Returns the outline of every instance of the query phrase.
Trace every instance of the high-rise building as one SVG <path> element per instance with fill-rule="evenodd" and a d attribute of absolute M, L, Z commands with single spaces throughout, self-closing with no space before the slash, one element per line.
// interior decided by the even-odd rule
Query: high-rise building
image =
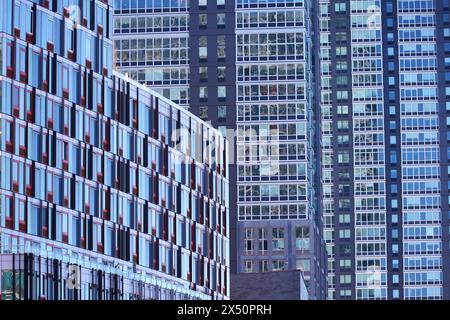
<path fill-rule="evenodd" d="M 320 47 L 318 51 L 318 81 L 320 85 L 322 182 L 323 192 L 324 235 L 328 251 L 329 290 L 328 297 L 332 299 L 450 299 L 449 204 L 449 167 L 450 58 L 450 14 L 448 1 L 420 0 L 319 0 L 318 5 L 317 36 Z"/>
<path fill-rule="evenodd" d="M 0 5 L 0 299 L 90 299 L 94 300 L 149 299 L 228 299 L 230 275 L 229 242 L 230 222 L 229 218 L 227 141 L 217 130 L 183 108 L 127 77 L 113 70 L 112 0 L 1 0 Z"/>
<path fill-rule="evenodd" d="M 257 272 L 302 269 L 309 288 L 309 297 L 313 299 L 326 298 L 326 255 L 321 226 L 322 220 L 314 181 L 317 175 L 314 110 L 312 10 L 315 2 L 307 0 L 175 0 L 171 1 L 153 0 L 141 1 L 115 0 L 114 40 L 117 51 L 117 68 L 140 82 L 157 87 L 161 93 L 183 105 L 201 118 L 209 121 L 222 132 L 226 132 L 230 143 L 229 155 L 230 161 L 230 216 L 231 272 Z"/>
<path fill-rule="evenodd" d="M 322 238 L 320 213 L 317 209 L 315 186 L 314 182 L 316 173 L 314 145 L 315 131 L 313 109 L 313 47 L 311 15 L 313 8 L 313 1 L 249 1 L 237 0 L 236 6 L 237 136 L 237 184 L 238 202 L 237 243 L 238 247 L 237 266 L 239 272 L 260 272 L 299 269 L 303 270 L 311 299 L 322 299 L 326 297 L 325 250 Z"/>

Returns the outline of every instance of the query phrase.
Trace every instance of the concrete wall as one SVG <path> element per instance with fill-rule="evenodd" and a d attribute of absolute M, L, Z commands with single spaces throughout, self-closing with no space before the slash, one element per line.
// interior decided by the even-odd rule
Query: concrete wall
<path fill-rule="evenodd" d="M 302 272 L 298 270 L 288 270 L 290 271 L 285 271 L 258 273 L 249 273 L 231 274 L 231 300 L 308 300 L 308 296 L 305 285 Z"/>

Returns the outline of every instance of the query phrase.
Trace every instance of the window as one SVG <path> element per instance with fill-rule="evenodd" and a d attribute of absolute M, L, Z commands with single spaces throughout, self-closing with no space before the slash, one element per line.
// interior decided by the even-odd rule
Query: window
<path fill-rule="evenodd" d="M 351 290 L 341 290 L 339 291 L 340 297 L 344 298 L 345 297 L 351 297 Z"/>
<path fill-rule="evenodd" d="M 340 268 L 346 269 L 351 268 L 351 260 L 346 259 L 342 259 L 341 261 L 340 259 Z"/>
<path fill-rule="evenodd" d="M 349 152 L 347 151 L 340 151 L 338 154 L 338 163 L 341 164 L 345 164 L 349 163 Z"/>
<path fill-rule="evenodd" d="M 339 85 L 346 86 L 348 83 L 348 77 L 346 76 L 338 76 L 336 80 L 338 86 Z"/>
<path fill-rule="evenodd" d="M 199 0 L 199 7 L 206 7 L 207 5 L 207 0 Z"/>
<path fill-rule="evenodd" d="M 286 265 L 286 261 L 284 260 L 275 260 L 271 261 L 273 262 L 273 271 L 280 271 L 285 270 Z"/>
<path fill-rule="evenodd" d="M 200 87 L 199 90 L 199 95 L 200 99 L 205 99 L 205 101 L 208 97 L 208 87 Z"/>
<path fill-rule="evenodd" d="M 259 263 L 259 268 L 260 272 L 266 272 L 270 271 L 268 269 L 268 261 L 266 260 L 260 260 Z"/>
<path fill-rule="evenodd" d="M 343 101 L 348 100 L 348 91 L 344 90 L 342 91 L 337 91 L 337 92 L 336 96 L 339 101 Z"/>
<path fill-rule="evenodd" d="M 340 279 L 339 280 L 340 284 L 350 284 L 351 282 L 351 275 L 340 275 Z"/>
<path fill-rule="evenodd" d="M 340 57 L 344 57 L 347 56 L 347 47 L 336 47 L 336 55 Z"/>
<path fill-rule="evenodd" d="M 345 12 L 346 10 L 346 3 L 335 3 L 335 12 L 338 13 Z"/>
<path fill-rule="evenodd" d="M 217 75 L 218 81 L 225 81 L 226 69 L 226 67 L 224 66 L 221 66 L 217 67 Z"/>
<path fill-rule="evenodd" d="M 342 239 L 349 239 L 351 237 L 351 233 L 349 229 L 343 229 L 339 230 L 339 238 Z"/>
<path fill-rule="evenodd" d="M 207 14 L 199 14 L 199 27 L 202 28 L 206 28 L 207 26 Z"/>
<path fill-rule="evenodd" d="M 200 81 L 202 82 L 206 82 L 208 79 L 208 67 L 199 67 L 199 73 Z"/>
<path fill-rule="evenodd" d="M 308 259 L 297 259 L 296 262 L 296 268 L 297 270 L 301 270 L 305 272 L 309 272 L 310 270 L 310 260 Z"/>
<path fill-rule="evenodd" d="M 206 106 L 200 106 L 199 109 L 199 117 L 204 120 L 208 118 L 208 107 Z"/>
<path fill-rule="evenodd" d="M 259 228 L 259 239 L 258 239 L 260 255 L 261 254 L 263 255 L 267 253 L 268 248 L 267 233 L 266 229 L 262 228 Z"/>
<path fill-rule="evenodd" d="M 246 255 L 252 255 L 253 253 L 253 228 L 247 228 L 245 229 L 244 230 L 244 250 Z"/>
<path fill-rule="evenodd" d="M 337 108 L 337 113 L 340 115 L 347 115 L 348 113 L 348 106 L 346 105 L 338 105 Z"/>
<path fill-rule="evenodd" d="M 285 246 L 284 237 L 284 228 L 273 228 L 272 231 L 272 242 L 273 250 L 284 250 Z"/>
<path fill-rule="evenodd" d="M 249 61 L 255 58 L 272 59 L 290 59 L 296 57 L 301 60 L 304 56 L 304 50 L 305 46 L 304 39 L 305 34 L 300 32 L 296 33 L 271 33 L 249 34 L 237 34 L 237 57 L 238 61 Z"/>
<path fill-rule="evenodd" d="M 226 55 L 225 46 L 225 36 L 218 36 L 217 39 L 217 55 L 218 59 L 225 59 Z"/>
<path fill-rule="evenodd" d="M 399 291 L 400 290 L 396 289 L 394 290 L 393 291 L 393 299 L 399 299 L 400 295 Z"/>
<path fill-rule="evenodd" d="M 218 106 L 218 119 L 222 121 L 226 119 L 226 106 Z"/>
<path fill-rule="evenodd" d="M 217 6 L 224 6 L 225 4 L 225 0 L 217 0 Z"/>
<path fill-rule="evenodd" d="M 218 13 L 217 16 L 217 26 L 218 28 L 222 28 L 225 27 L 225 17 L 226 17 L 224 13 Z"/>
<path fill-rule="evenodd" d="M 199 58 L 202 59 L 207 59 L 207 37 L 205 36 L 201 36 L 199 39 Z"/>
<path fill-rule="evenodd" d="M 388 55 L 391 57 L 393 57 L 395 54 L 394 48 L 393 47 L 389 47 L 388 50 Z"/>
<path fill-rule="evenodd" d="M 245 263 L 245 271 L 246 273 L 250 273 L 253 272 L 253 261 L 251 260 L 246 260 Z"/>
<path fill-rule="evenodd" d="M 309 250 L 310 248 L 309 227 L 296 227 L 296 249 L 299 250 Z"/>
<path fill-rule="evenodd" d="M 217 94 L 219 99 L 223 99 L 226 98 L 226 86 L 218 86 L 217 91 L 218 89 Z"/>

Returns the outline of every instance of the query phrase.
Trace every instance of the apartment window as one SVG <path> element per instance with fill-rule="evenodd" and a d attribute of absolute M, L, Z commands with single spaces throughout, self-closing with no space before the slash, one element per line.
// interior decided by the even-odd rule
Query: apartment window
<path fill-rule="evenodd" d="M 217 6 L 224 6 L 225 4 L 225 0 L 217 0 Z"/>
<path fill-rule="evenodd" d="M 341 297 L 351 297 L 351 290 L 340 290 L 339 294 L 340 294 Z"/>
<path fill-rule="evenodd" d="M 226 17 L 224 13 L 218 13 L 217 16 L 217 26 L 218 28 L 222 28 L 225 27 L 225 17 Z"/>
<path fill-rule="evenodd" d="M 296 262 L 296 268 L 297 270 L 301 270 L 305 272 L 309 272 L 311 268 L 310 259 L 297 259 Z"/>
<path fill-rule="evenodd" d="M 310 248 L 310 240 L 309 227 L 297 227 L 296 230 L 296 249 L 299 250 L 309 250 Z"/>
<path fill-rule="evenodd" d="M 199 58 L 202 59 L 207 59 L 207 37 L 205 36 L 201 36 L 199 39 Z"/>
<path fill-rule="evenodd" d="M 344 86 L 346 86 L 348 83 L 348 77 L 346 76 L 338 76 L 336 80 L 337 85 Z"/>
<path fill-rule="evenodd" d="M 217 94 L 219 99 L 225 99 L 226 97 L 226 86 L 218 86 L 217 90 Z"/>
<path fill-rule="evenodd" d="M 336 55 L 340 57 L 344 57 L 347 56 L 347 47 L 336 47 Z"/>
<path fill-rule="evenodd" d="M 248 228 L 244 229 L 244 246 L 245 254 L 248 255 L 252 255 L 253 253 L 253 228 Z"/>
<path fill-rule="evenodd" d="M 339 238 L 342 239 L 349 239 L 351 237 L 351 233 L 349 229 L 341 229 L 343 230 L 339 230 Z"/>
<path fill-rule="evenodd" d="M 273 271 L 280 271 L 285 270 L 286 265 L 286 261 L 284 260 L 275 260 L 271 261 L 273 262 Z"/>
<path fill-rule="evenodd" d="M 207 0 L 199 0 L 199 7 L 206 7 L 207 5 Z"/>
<path fill-rule="evenodd" d="M 202 119 L 207 119 L 208 117 L 208 107 L 206 106 L 200 106 L 199 109 L 199 117 Z"/>
<path fill-rule="evenodd" d="M 218 81 L 225 81 L 226 69 L 226 67 L 224 66 L 221 66 L 217 67 L 217 73 Z"/>
<path fill-rule="evenodd" d="M 349 143 L 349 135 L 338 135 L 338 144 L 341 145 L 345 145 Z"/>
<path fill-rule="evenodd" d="M 397 170 L 393 169 L 392 171 L 391 169 L 390 175 L 391 179 L 397 179 Z"/>
<path fill-rule="evenodd" d="M 335 12 L 337 13 L 341 13 L 346 11 L 346 3 L 335 3 Z"/>
<path fill-rule="evenodd" d="M 259 250 L 262 255 L 266 254 L 268 250 L 268 246 L 267 233 L 266 229 L 262 228 L 259 228 L 259 237 L 258 241 L 259 245 Z"/>
<path fill-rule="evenodd" d="M 341 259 L 340 262 L 340 267 L 344 269 L 352 268 L 351 267 L 351 260 L 347 259 Z"/>
<path fill-rule="evenodd" d="M 394 62 L 389 62 L 388 65 L 388 70 L 391 71 L 395 71 L 395 66 Z"/>
<path fill-rule="evenodd" d="M 349 152 L 347 151 L 340 151 L 338 154 L 338 163 L 341 164 L 345 164 L 349 163 Z"/>
<path fill-rule="evenodd" d="M 342 91 L 337 91 L 337 98 L 339 101 L 348 100 L 348 91 L 344 91 L 346 90 Z"/>
<path fill-rule="evenodd" d="M 217 55 L 218 59 L 225 59 L 226 55 L 225 44 L 225 36 L 218 36 L 217 39 Z"/>
<path fill-rule="evenodd" d="M 400 295 L 399 291 L 398 289 L 394 289 L 393 292 L 393 299 L 399 299 Z"/>
<path fill-rule="evenodd" d="M 207 14 L 199 14 L 199 24 L 200 28 L 207 28 Z"/>
<path fill-rule="evenodd" d="M 227 127 L 225 126 L 218 126 L 218 130 L 221 134 L 223 137 L 227 137 Z"/>
<path fill-rule="evenodd" d="M 252 260 L 246 260 L 245 263 L 245 272 L 248 273 L 252 273 L 253 271 L 253 266 L 254 264 Z"/>
<path fill-rule="evenodd" d="M 339 71 L 347 71 L 347 62 L 345 61 L 340 61 L 336 63 L 336 70 Z"/>
<path fill-rule="evenodd" d="M 336 41 L 341 42 L 346 42 L 347 40 L 347 33 L 343 32 L 337 32 L 336 35 Z"/>
<path fill-rule="evenodd" d="M 393 47 L 389 47 L 388 50 L 388 56 L 393 57 L 395 54 L 394 48 Z"/>
<path fill-rule="evenodd" d="M 208 80 L 208 67 L 199 67 L 199 73 L 200 81 L 205 82 Z"/>
<path fill-rule="evenodd" d="M 351 275 L 340 275 L 340 279 L 339 280 L 340 284 L 350 284 L 351 282 Z"/>
<path fill-rule="evenodd" d="M 389 113 L 391 116 L 395 116 L 396 112 L 396 106 L 390 106 L 389 109 Z"/>
<path fill-rule="evenodd" d="M 218 106 L 218 117 L 219 121 L 222 121 L 226 119 L 226 106 Z"/>
<path fill-rule="evenodd" d="M 350 223 L 350 215 L 348 214 L 342 214 L 340 215 L 339 216 L 339 223 L 342 224 Z"/>
<path fill-rule="evenodd" d="M 272 240 L 273 250 L 284 250 L 285 246 L 284 235 L 284 228 L 273 228 L 272 231 Z"/>
<path fill-rule="evenodd" d="M 259 268 L 260 272 L 266 272 L 270 271 L 268 269 L 268 260 L 260 260 L 259 263 Z"/>
<path fill-rule="evenodd" d="M 339 120 L 338 123 L 338 129 L 341 130 L 347 129 L 349 128 L 349 124 L 348 120 Z"/>
<path fill-rule="evenodd" d="M 399 245 L 397 244 L 393 244 L 392 247 L 392 253 L 394 254 L 398 254 L 399 250 Z"/>
<path fill-rule="evenodd" d="M 340 115 L 347 115 L 349 110 L 347 105 L 340 105 L 338 106 L 337 107 L 337 113 Z"/>
<path fill-rule="evenodd" d="M 397 162 L 397 155 L 396 151 L 391 151 L 390 154 L 390 163 L 392 164 L 396 164 Z"/>
<path fill-rule="evenodd" d="M 208 97 L 208 87 L 200 87 L 199 90 L 199 98 L 203 100 L 206 100 Z"/>
<path fill-rule="evenodd" d="M 398 269 L 399 267 L 399 261 L 398 259 L 394 259 L 393 261 L 392 259 L 392 265 L 393 269 Z"/>

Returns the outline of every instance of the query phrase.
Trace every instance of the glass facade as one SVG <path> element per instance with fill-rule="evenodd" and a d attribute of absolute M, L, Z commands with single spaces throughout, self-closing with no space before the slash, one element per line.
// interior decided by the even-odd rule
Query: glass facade
<path fill-rule="evenodd" d="M 448 180 L 448 102 L 447 71 L 449 1 L 377 0 L 326 1 L 322 0 L 318 4 L 319 16 L 320 62 L 321 112 L 322 174 L 324 222 L 324 235 L 328 251 L 328 298 L 333 299 L 441 299 L 449 296 L 445 286 L 448 281 Z"/>
<path fill-rule="evenodd" d="M 299 269 L 303 270 L 311 299 L 325 299 L 325 264 L 321 225 L 321 217 L 316 205 L 315 178 L 314 128 L 313 121 L 313 46 L 311 17 L 313 8 L 313 1 L 236 1 L 237 135 L 237 173 L 238 215 L 237 229 L 238 253 L 238 271 L 243 272 L 260 272 Z"/>
<path fill-rule="evenodd" d="M 321 218 L 315 186 L 316 174 L 315 131 L 313 103 L 313 38 L 311 13 L 314 8 L 313 2 L 302 0 L 264 1 L 221 1 L 217 0 L 165 1 L 135 1 L 121 0 L 116 2 L 114 21 L 114 41 L 118 54 L 117 65 L 119 70 L 147 85 L 157 86 L 165 96 L 178 102 L 222 132 L 226 132 L 229 141 L 235 142 L 230 150 L 230 212 L 231 272 L 257 272 L 302 269 L 310 289 L 310 297 L 314 299 L 326 298 L 326 269 L 325 245 L 322 239 Z M 187 89 L 186 100 L 179 100 L 178 90 L 182 87 Z M 258 234 L 263 234 L 264 249 L 258 248 Z M 255 246 L 251 250 L 245 247 L 250 241 Z M 285 246 L 276 248 L 273 246 L 285 242 Z M 275 242 L 274 234 L 280 237 Z"/>
<path fill-rule="evenodd" d="M 117 69 L 126 74 L 131 78 L 147 85 L 167 98 L 185 107 L 189 106 L 190 99 L 189 40 L 189 0 L 178 0 L 166 1 L 158 0 L 142 1 L 114 0 L 114 25 L 113 30 L 114 34 L 115 58 Z"/>
<path fill-rule="evenodd" d="M 75 0 L 57 1 L 6 0 L 2 2 L 0 16 L 0 275 L 1 299 L 227 299 L 229 295 L 229 211 L 227 142 L 219 132 L 181 107 L 123 75 L 112 70 L 113 60 L 113 44 L 112 1 Z M 74 289 L 66 276 L 75 267 L 82 281 Z"/>

